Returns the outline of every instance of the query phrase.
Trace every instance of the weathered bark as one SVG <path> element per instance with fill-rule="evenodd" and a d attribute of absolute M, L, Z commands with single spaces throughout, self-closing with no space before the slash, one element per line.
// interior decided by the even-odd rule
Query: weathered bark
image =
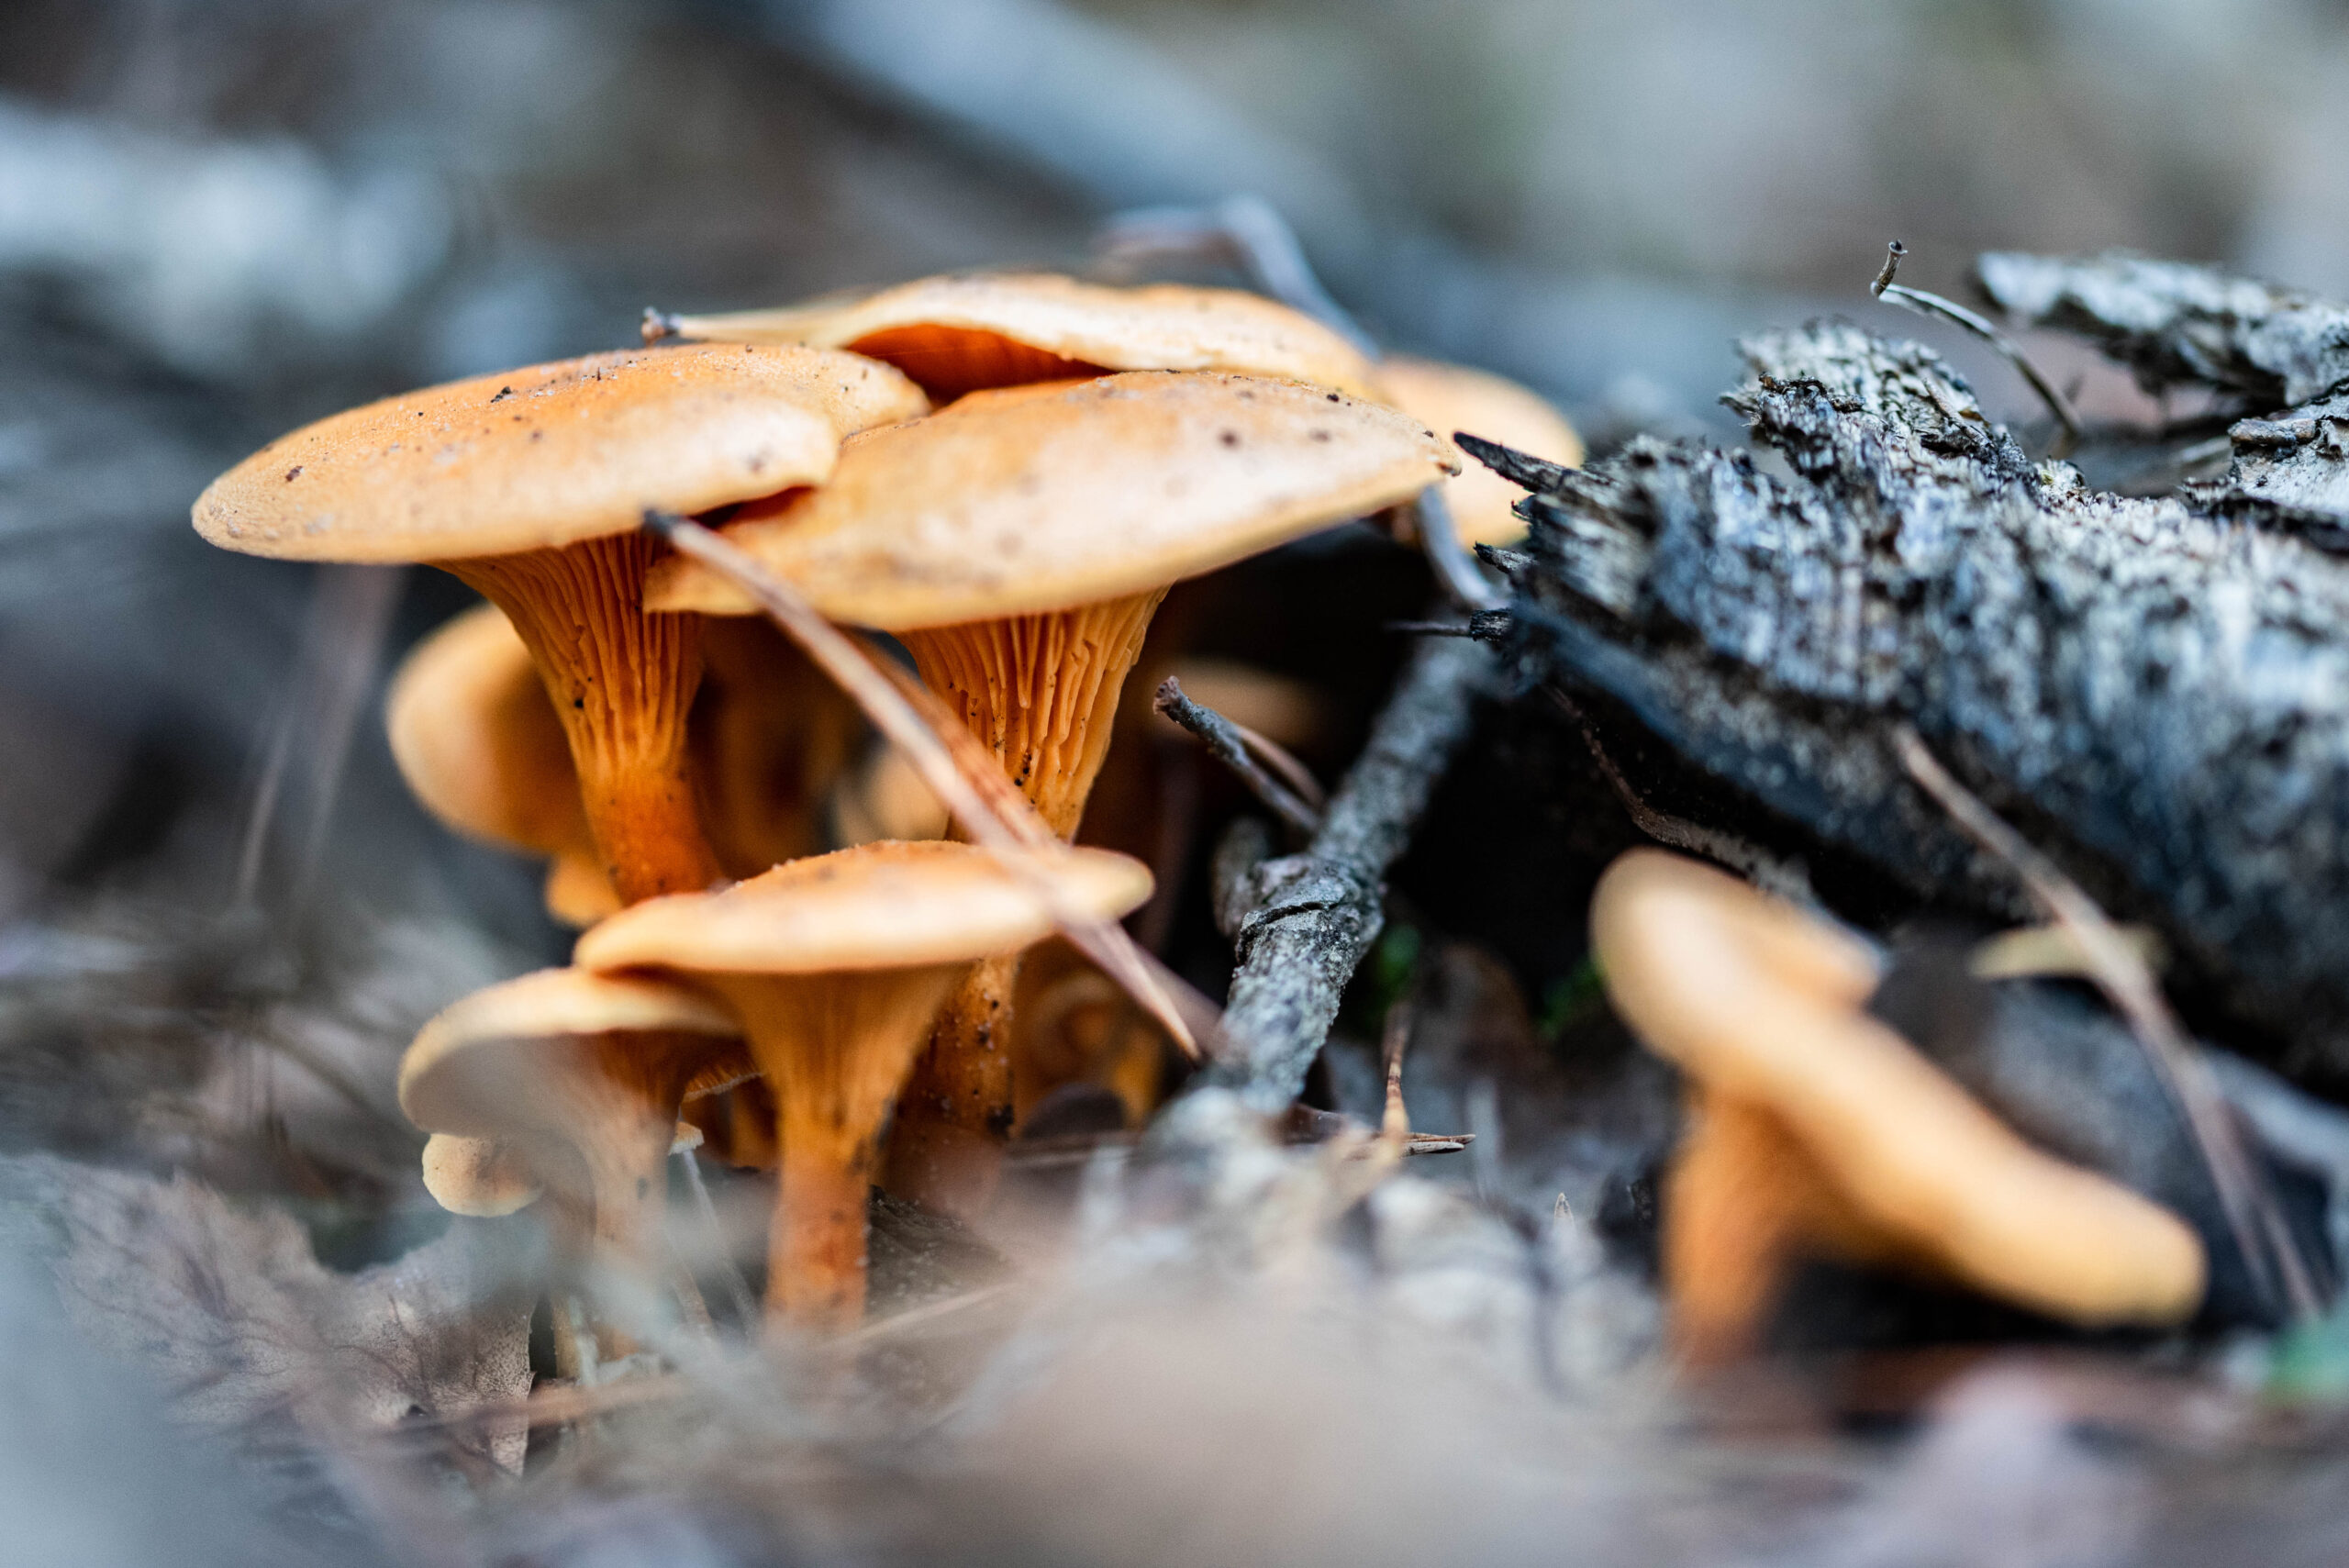
<path fill-rule="evenodd" d="M 1755 378 L 1728 400 L 1795 471 L 1791 481 L 1765 475 L 1747 455 L 1643 440 L 1581 473 L 1487 458 L 1534 486 L 1529 553 L 1514 559 L 1508 641 L 1535 674 L 1603 689 L 1701 768 L 1933 896 L 2011 910 L 2008 887 L 1906 783 L 1886 740 L 1903 718 L 2108 904 L 2158 924 L 2243 1013 L 2291 1037 L 2313 1061 L 2349 1070 L 2349 568 L 2302 541 L 2197 516 L 2176 499 L 2137 500 L 2090 492 L 2065 464 L 2033 465 L 1937 357 L 1839 323 L 1744 344 Z"/>
<path fill-rule="evenodd" d="M 2335 551 L 2349 550 L 2349 306 L 2230 274 L 2211 268 L 2120 255 L 2074 260 L 1992 252 L 1977 261 L 1978 284 L 1992 301 L 2024 320 L 2087 337 L 2154 390 L 2186 383 L 2234 394 L 2259 417 L 2242 420 L 2230 428 L 2234 462 L 2222 481 L 2187 486 L 2184 497 L 2194 509 L 2259 527 L 2299 534 Z"/>
<path fill-rule="evenodd" d="M 1988 299 L 2021 321 L 2089 337 L 2110 356 L 2131 366 L 2149 391 L 2185 383 L 2237 393 L 2264 409 L 2304 403 L 2349 378 L 2349 306 L 2208 267 L 2113 252 L 2078 260 L 1992 251 L 1976 260 L 1976 282 Z"/>
<path fill-rule="evenodd" d="M 1402 851 L 1435 785 L 1470 729 L 1475 695 L 1492 668 L 1488 651 L 1465 639 L 1434 639 L 1413 653 L 1363 753 L 1332 799 L 1305 852 L 1261 862 L 1244 878 L 1248 906 L 1237 920 L 1237 963 L 1222 1019 L 1227 1046 L 1203 1077 L 1206 1085 L 1235 1091 L 1252 1111 L 1278 1114 L 1296 1097 L 1335 1017 L 1344 986 L 1382 928 L 1383 875 Z"/>

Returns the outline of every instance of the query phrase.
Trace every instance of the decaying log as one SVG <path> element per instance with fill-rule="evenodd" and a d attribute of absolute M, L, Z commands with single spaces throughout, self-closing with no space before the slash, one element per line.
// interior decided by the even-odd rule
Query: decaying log
<path fill-rule="evenodd" d="M 1765 474 L 1747 454 L 1644 440 L 1579 473 L 1530 464 L 1476 442 L 1471 449 L 1531 487 L 1529 552 L 1514 560 L 1505 642 L 1531 674 L 1604 691 L 1692 762 L 1826 840 L 1860 853 L 1922 893 L 1961 905 L 2012 908 L 2010 891 L 1904 779 L 1886 738 L 1903 719 L 2110 907 L 2155 924 L 2241 1013 L 2292 1039 L 2306 1062 L 2349 1067 L 2349 566 L 2299 539 L 2197 515 L 2176 499 L 2131 499 L 2090 492 L 2066 464 L 2033 464 L 1938 357 L 1838 322 L 1744 343 L 1754 378 L 1728 400 L 1794 470 L 1790 481 Z"/>
<path fill-rule="evenodd" d="M 2131 366 L 2150 391 L 2190 384 L 2234 395 L 2253 415 L 2229 428 L 2233 462 L 2224 479 L 2186 486 L 2183 496 L 2193 509 L 2250 525 L 2299 534 L 2335 551 L 2349 550 L 2349 306 L 2209 268 L 2119 254 L 2076 260 L 1991 252 L 1977 261 L 1977 283 L 1985 295 L 2020 319 L 2090 338 L 2110 358 Z"/>
<path fill-rule="evenodd" d="M 1264 1115 L 1279 1114 L 1296 1097 L 1336 1015 L 1342 990 L 1382 928 L 1383 877 L 1405 846 L 1437 782 L 1469 732 L 1476 695 L 1492 672 L 1492 655 L 1478 642 L 1431 638 L 1412 654 L 1361 756 L 1332 799 L 1305 852 L 1261 862 L 1237 881 L 1236 967 L 1223 1016 L 1224 1047 L 1202 1077 L 1203 1086 L 1234 1091 L 1250 1109 Z"/>
<path fill-rule="evenodd" d="M 2200 265 L 2150 259 L 2119 251 L 2080 260 L 1994 251 L 1977 259 L 1976 282 L 1989 300 L 2021 321 L 2089 337 L 2110 357 L 2131 366 L 2149 391 L 2188 383 L 2236 393 L 2259 408 L 2272 409 L 2308 402 L 2349 378 L 2349 306 Z"/>

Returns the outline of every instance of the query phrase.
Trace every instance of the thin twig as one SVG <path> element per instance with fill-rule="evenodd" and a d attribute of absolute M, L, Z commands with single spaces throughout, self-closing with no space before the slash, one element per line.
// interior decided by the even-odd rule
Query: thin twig
<path fill-rule="evenodd" d="M 956 741 L 974 752 L 978 745 L 926 690 L 896 680 L 853 639 L 831 625 L 799 591 L 717 533 L 688 519 L 648 509 L 644 527 L 744 591 L 857 704 L 887 740 L 896 745 L 974 840 L 1031 886 L 1067 939 L 1121 984 L 1194 1061 L 1200 1057 L 1197 1037 L 1159 978 L 1152 960 L 1116 922 L 1097 917 L 1076 905 L 1051 869 L 1055 858 L 1072 853 L 988 759 L 959 761 Z"/>
<path fill-rule="evenodd" d="M 1493 668 L 1490 654 L 1476 643 L 1438 639 L 1415 649 L 1365 747 L 1335 795 L 1305 853 L 1264 862 L 1248 872 L 1244 907 L 1232 907 L 1237 963 L 1224 1016 L 1226 1043 L 1205 1077 L 1206 1085 L 1238 1091 L 1259 1114 L 1279 1115 L 1295 1098 L 1335 1016 L 1342 988 L 1381 929 L 1383 876 L 1403 849 L 1447 764 L 1469 734 L 1478 692 Z"/>
<path fill-rule="evenodd" d="M 1155 711 L 1198 739 L 1212 755 L 1241 780 L 1257 798 L 1298 834 L 1311 835 L 1320 825 L 1320 814 L 1264 769 L 1251 753 L 1236 726 L 1220 714 L 1184 695 L 1177 678 L 1170 675 L 1161 684 L 1152 700 Z"/>
<path fill-rule="evenodd" d="M 1971 309 L 1939 295 L 1894 283 L 1898 266 L 1907 251 L 1901 241 L 1889 241 L 1885 265 L 1869 287 L 1874 296 L 1906 307 L 1918 314 L 1945 319 L 1976 335 L 2007 358 L 2044 402 L 2065 432 L 2054 455 L 2067 454 L 2082 434 L 2082 422 L 2067 397 L 2030 360 L 2019 344 L 1990 321 Z"/>
<path fill-rule="evenodd" d="M 1893 731 L 1893 742 L 1908 773 L 1968 835 L 2011 868 L 2050 918 L 2070 933 L 2099 985 L 2132 1029 L 2179 1109 L 2210 1172 L 2234 1240 L 2261 1291 L 2273 1292 L 2275 1273 L 2280 1270 L 2287 1304 L 2295 1319 L 2313 1320 L 2321 1311 L 2311 1276 L 2258 1164 L 2253 1160 L 2208 1064 L 2189 1042 L 2139 951 L 2076 883 L 1946 771 L 1913 729 L 1904 723 Z"/>
<path fill-rule="evenodd" d="M 1226 720 L 1252 756 L 1287 784 L 1317 815 L 1326 806 L 1328 795 L 1319 781 L 1298 758 L 1271 739 L 1237 720 Z"/>
<path fill-rule="evenodd" d="M 1383 1024 L 1382 1038 L 1385 1077 L 1385 1094 L 1380 1137 L 1392 1142 L 1407 1142 L 1410 1133 L 1409 1119 L 1401 1087 L 1404 1059 L 1415 1023 L 1417 1011 L 1413 996 L 1408 993 L 1390 1005 Z"/>
<path fill-rule="evenodd" d="M 687 1150 L 683 1156 L 688 1182 L 699 1216 L 716 1245 L 723 1282 L 740 1323 L 751 1326 L 759 1321 L 758 1306 L 735 1260 L 730 1241 L 699 1169 L 697 1151 Z"/>
<path fill-rule="evenodd" d="M 1471 611 L 1495 611 L 1507 603 L 1507 595 L 1486 576 L 1475 558 L 1461 542 L 1441 483 L 1422 491 L 1416 502 L 1420 546 L 1433 573 L 1449 596 Z"/>
<path fill-rule="evenodd" d="M 1735 871 L 1760 888 L 1809 908 L 1817 906 L 1817 898 L 1799 862 L 1787 862 L 1734 834 L 1706 827 L 1661 810 L 1645 799 L 1620 772 L 1584 710 L 1564 691 L 1553 685 L 1543 688 L 1555 705 L 1576 724 L 1587 751 L 1635 827 L 1661 843 L 1713 860 Z"/>

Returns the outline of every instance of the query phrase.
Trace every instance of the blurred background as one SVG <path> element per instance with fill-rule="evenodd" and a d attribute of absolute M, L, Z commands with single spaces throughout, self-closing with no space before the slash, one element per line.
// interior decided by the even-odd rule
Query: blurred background
<path fill-rule="evenodd" d="M 305 1107 L 373 1129 L 340 1136 L 343 1164 L 412 1171 L 409 1137 L 382 1104 L 385 1065 L 419 1017 L 468 986 L 562 953 L 527 865 L 440 832 L 406 800 L 379 734 L 379 684 L 392 657 L 466 598 L 439 574 L 311 570 L 214 553 L 191 535 L 187 506 L 209 476 L 281 430 L 351 403 L 422 383 L 633 341 L 642 308 L 740 307 L 967 265 L 1085 266 L 1088 234 L 1117 211 L 1254 193 L 1288 217 L 1332 292 L 1388 344 L 1508 372 L 1556 398 L 1600 449 L 1640 428 L 1733 436 L 1712 400 L 1735 376 L 1734 334 L 1826 310 L 1880 315 L 1863 289 L 1893 236 L 1911 248 L 1908 281 L 1956 292 L 1977 249 L 2141 247 L 2349 292 L 2349 6 L 2337 0 L 1787 0 L 1771 6 L 1577 0 L 17 0 L 0 10 L 0 1140 L 195 1163 L 228 1180 L 260 1127 L 299 1176 Z M 1197 643 L 1315 680 L 1335 715 L 1315 762 L 1341 766 L 1395 652 L 1375 630 L 1425 592 L 1394 551 L 1344 567 L 1271 564 L 1241 591 L 1170 618 Z M 1556 987 L 1579 941 L 1571 917 L 1552 935 L 1494 935 L 1527 995 Z M 1994 409 L 2029 413 L 2007 373 L 1932 323 L 1901 320 L 1975 370 Z M 1367 586 L 1343 626 L 1295 611 L 1335 570 Z M 1503 896 L 1577 904 L 1535 860 L 1508 866 Z M 2087 395 L 2125 408 L 2133 394 L 2109 373 Z"/>

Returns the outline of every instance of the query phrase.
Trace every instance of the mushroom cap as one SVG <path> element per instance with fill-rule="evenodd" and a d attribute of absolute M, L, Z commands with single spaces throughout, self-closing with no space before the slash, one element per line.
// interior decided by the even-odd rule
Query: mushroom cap
<path fill-rule="evenodd" d="M 386 697 L 386 727 L 392 752 L 411 792 L 437 819 L 468 837 L 546 856 L 593 849 L 569 745 L 528 650 L 501 610 L 483 604 L 454 617 L 419 642 L 400 665 Z"/>
<path fill-rule="evenodd" d="M 214 481 L 195 504 L 195 528 L 210 543 L 246 553 L 289 559 L 380 563 L 462 559 L 558 546 L 634 529 L 648 507 L 690 514 L 823 480 L 847 434 L 926 412 L 928 398 L 896 369 L 852 354 L 814 349 L 711 345 L 606 353 L 439 385 L 340 413 L 278 439 Z"/>
<path fill-rule="evenodd" d="M 816 973 L 953 963 L 1020 950 L 1052 933 L 1052 914 L 1028 881 L 977 846 L 947 840 L 874 842 L 793 862 L 718 892 L 662 896 L 634 905 L 582 935 L 574 954 L 580 966 L 601 970 L 650 966 L 712 973 Z M 1051 873 L 1081 908 L 1105 918 L 1124 915 L 1148 899 L 1153 880 L 1142 862 L 1115 852 L 1080 848 L 1055 859 Z"/>
<path fill-rule="evenodd" d="M 556 1039 L 627 1032 L 687 1033 L 726 1038 L 740 1035 L 740 1025 L 720 1003 L 687 987 L 646 977 L 602 975 L 574 969 L 548 969 L 524 975 L 466 995 L 425 1023 L 401 1062 L 398 1081 L 399 1104 L 413 1122 L 428 1130 L 491 1138 L 504 1130 L 501 1118 L 479 1102 L 475 1092 L 484 1055 Z"/>
<path fill-rule="evenodd" d="M 1500 376 L 1470 368 L 1394 355 L 1381 362 L 1377 372 L 1386 400 L 1448 438 L 1463 431 L 1571 467 L 1580 466 L 1586 451 L 1578 434 L 1556 409 L 1531 390 Z M 1480 464 L 1471 464 L 1442 488 L 1458 539 L 1464 545 L 1508 543 L 1523 536 L 1527 526 L 1513 511 L 1524 490 Z"/>
<path fill-rule="evenodd" d="M 1057 610 L 1163 587 L 1325 527 L 1402 501 L 1460 467 L 1451 445 L 1395 409 L 1297 383 L 1202 373 L 1143 372 L 975 394 L 929 418 L 865 433 L 846 443 L 829 483 L 740 512 L 727 537 L 797 585 L 830 617 L 897 631 Z M 699 563 L 677 557 L 657 565 L 645 591 L 647 609 L 748 613 L 751 600 Z"/>
<path fill-rule="evenodd" d="M 2204 1290 L 2207 1263 L 2199 1240 L 2184 1222 L 2126 1187 L 2031 1148 L 1897 1034 L 1858 1010 L 1876 984 L 1875 961 L 1857 941 L 1716 870 L 1661 851 L 1631 850 L 1602 874 L 1591 907 L 1592 941 L 1613 1003 L 1637 1034 L 1712 1091 L 1767 1110 L 1786 1127 L 1854 1209 L 1904 1246 L 1976 1287 L 2076 1322 L 2176 1322 L 2193 1315 Z"/>
<path fill-rule="evenodd" d="M 897 365 L 917 381 L 946 394 L 969 388 L 950 363 L 958 352 L 957 336 L 975 334 L 1000 339 L 1067 362 L 1063 374 L 1136 370 L 1219 371 L 1308 382 L 1365 397 L 1377 397 L 1377 374 L 1363 353 L 1338 333 L 1287 306 L 1242 291 L 1168 284 L 1123 287 L 1090 284 L 1056 273 L 937 275 L 853 297 L 826 299 L 790 308 L 678 319 L 677 329 L 686 339 L 798 344 L 856 350 Z"/>
<path fill-rule="evenodd" d="M 435 1133 L 428 1140 L 421 1158 L 423 1184 L 437 1204 L 452 1214 L 476 1218 L 498 1218 L 515 1213 L 539 1198 L 543 1189 L 526 1159 L 510 1147 L 493 1139 Z"/>

